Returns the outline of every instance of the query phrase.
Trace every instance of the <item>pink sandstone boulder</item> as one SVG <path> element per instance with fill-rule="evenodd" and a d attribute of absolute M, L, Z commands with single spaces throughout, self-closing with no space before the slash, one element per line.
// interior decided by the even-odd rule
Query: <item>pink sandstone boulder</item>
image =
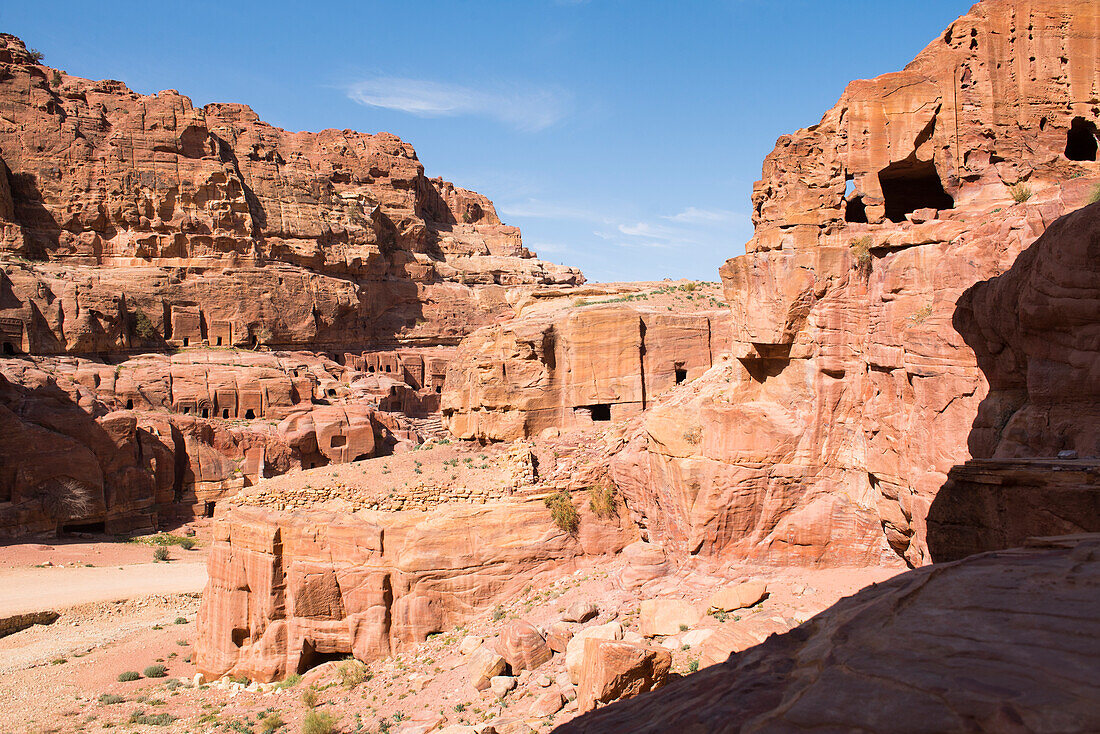
<path fill-rule="evenodd" d="M 590 638 L 585 641 L 584 664 L 577 687 L 579 712 L 584 713 L 602 705 L 658 688 L 666 683 L 673 659 L 668 651 L 625 642 Z"/>
<path fill-rule="evenodd" d="M 545 639 L 533 625 L 523 620 L 514 620 L 506 625 L 500 635 L 497 645 L 498 650 L 513 671 L 517 673 L 522 670 L 533 670 L 551 659 L 554 654 Z"/>

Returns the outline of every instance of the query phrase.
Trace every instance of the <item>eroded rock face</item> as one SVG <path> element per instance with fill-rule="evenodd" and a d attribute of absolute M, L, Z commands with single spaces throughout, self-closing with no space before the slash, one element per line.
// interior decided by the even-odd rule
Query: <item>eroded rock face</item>
<path fill-rule="evenodd" d="M 522 588 L 543 573 L 568 571 L 572 561 L 582 556 L 616 552 L 635 537 L 627 522 L 600 520 L 581 507 L 583 532 L 572 534 L 559 530 L 538 498 L 476 505 L 445 505 L 428 512 L 369 512 L 342 514 L 320 511 L 278 512 L 256 507 L 234 506 L 217 518 L 209 565 L 210 578 L 200 609 L 195 650 L 198 669 L 211 677 L 230 673 L 267 681 L 307 669 L 334 656 L 372 660 L 446 630 Z"/>
<path fill-rule="evenodd" d="M 989 391 L 979 407 L 969 441 L 972 459 L 954 468 L 929 510 L 929 546 L 934 560 L 954 560 L 969 554 L 1021 544 L 1030 536 L 1100 531 L 1100 296 L 1100 204 L 1093 204 L 1058 220 L 1003 275 L 973 286 L 960 300 L 954 323 L 975 351 L 980 367 L 989 380 Z"/>
<path fill-rule="evenodd" d="M 733 363 L 716 365 L 688 389 L 678 390 L 648 411 L 642 434 L 615 458 L 612 474 L 647 537 L 684 552 L 810 564 L 926 563 L 928 509 L 951 468 L 972 456 L 968 441 L 988 385 L 973 350 L 952 325 L 958 299 L 971 285 L 1000 274 L 1060 216 L 1083 205 L 1100 177 L 1095 157 L 1097 112 L 1088 100 L 1100 86 L 1097 5 L 1069 0 L 980 2 L 926 49 L 903 71 L 853 83 L 818 125 L 781 138 L 767 160 L 753 196 L 756 231 L 745 255 L 728 261 L 720 271 L 733 316 Z"/>
<path fill-rule="evenodd" d="M 797 628 L 655 692 L 616 704 L 566 723 L 557 732 L 693 732 L 854 731 L 899 734 L 934 731 L 1090 732 L 1100 728 L 1100 710 L 1094 705 L 1100 692 L 1100 613 L 1100 536 L 1055 540 L 1046 547 L 995 552 L 905 573 L 847 598 Z"/>
<path fill-rule="evenodd" d="M 171 89 L 149 97 L 136 94 L 117 81 L 89 81 L 35 63 L 19 38 L 0 34 L 0 98 L 6 111 L 0 132 L 0 251 L 34 261 L 5 267 L 0 280 L 0 316 L 7 350 L 34 354 L 124 351 L 170 344 L 357 346 L 393 342 L 451 341 L 508 311 L 503 286 L 583 282 L 579 271 L 539 261 L 523 246 L 518 228 L 502 225 L 487 198 L 438 179 L 428 179 L 411 146 L 391 134 L 328 130 L 317 133 L 289 133 L 262 122 L 250 108 L 237 104 L 212 104 L 197 110 L 188 98 Z"/>
<path fill-rule="evenodd" d="M 328 359 L 307 353 L 260 353 L 219 350 L 166 355 L 146 354 L 115 364 L 71 357 L 0 359 L 0 505 L 0 536 L 78 527 L 115 533 L 154 529 L 165 519 L 189 519 L 212 511 L 216 503 L 263 479 L 293 469 L 348 462 L 387 452 L 416 433 L 406 420 L 377 409 L 389 396 L 389 391 L 351 390 L 354 373 Z M 50 494 L 57 486 L 74 486 L 73 499 L 52 507 Z"/>
<path fill-rule="evenodd" d="M 411 146 L 392 135 L 335 130 L 294 134 L 270 126 L 242 104 L 214 104 L 198 109 L 174 89 L 145 97 L 116 81 L 90 81 L 39 64 L 15 36 L 0 34 L 0 245 L 0 367 L 6 379 L 3 455 L 19 460 L 0 469 L 0 533 L 38 532 L 54 524 L 39 502 L 46 488 L 79 481 L 82 502 L 70 503 L 61 521 L 120 531 L 153 528 L 169 509 L 187 517 L 265 476 L 376 455 L 419 436 L 404 416 L 421 418 L 438 410 L 449 349 L 471 330 L 509 316 L 517 293 L 543 285 L 568 286 L 584 281 L 579 271 L 539 261 L 522 243 L 518 228 L 502 225 L 489 199 L 439 179 L 429 179 Z M 257 355 L 253 350 L 274 348 L 283 356 Z"/>
<path fill-rule="evenodd" d="M 509 440 L 534 436 L 547 429 L 568 430 L 601 421 L 623 420 L 651 406 L 656 397 L 675 385 L 699 377 L 728 350 L 730 325 L 725 312 L 671 313 L 650 308 L 620 305 L 572 305 L 568 303 L 533 309 L 508 322 L 475 332 L 461 344 L 448 368 L 442 402 L 443 422 L 456 437 L 486 440 Z"/>

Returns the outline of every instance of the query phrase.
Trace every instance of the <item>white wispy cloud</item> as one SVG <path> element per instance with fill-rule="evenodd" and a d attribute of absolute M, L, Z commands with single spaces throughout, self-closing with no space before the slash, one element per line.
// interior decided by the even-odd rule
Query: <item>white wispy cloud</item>
<path fill-rule="evenodd" d="M 531 198 L 524 201 L 501 204 L 497 206 L 498 213 L 506 217 L 524 217 L 546 219 L 557 219 L 606 223 L 611 223 L 606 216 L 585 208 L 568 204 L 563 204 Z"/>
<path fill-rule="evenodd" d="M 669 240 L 682 239 L 682 234 L 674 229 L 658 224 L 647 222 L 637 222 L 632 224 L 628 224 L 622 223 L 617 226 L 617 230 L 622 234 L 634 237 L 654 238 L 664 240 Z"/>
<path fill-rule="evenodd" d="M 675 215 L 661 217 L 667 220 L 684 224 L 698 224 L 703 225 L 729 223 L 745 219 L 743 214 L 727 210 L 705 209 L 690 206 Z"/>
<path fill-rule="evenodd" d="M 560 254 L 572 252 L 572 250 L 569 246 L 557 243 L 547 242 L 538 242 L 534 243 L 525 243 L 527 247 L 540 255 L 547 253 L 554 254 Z"/>
<path fill-rule="evenodd" d="M 378 76 L 351 84 L 347 89 L 347 97 L 362 105 L 400 111 L 423 117 L 479 116 L 495 119 L 522 131 L 534 132 L 550 127 L 566 117 L 571 105 L 570 95 L 562 89 L 552 87 L 540 88 L 509 85 L 490 87 L 474 87 L 424 80 L 387 76 Z"/>

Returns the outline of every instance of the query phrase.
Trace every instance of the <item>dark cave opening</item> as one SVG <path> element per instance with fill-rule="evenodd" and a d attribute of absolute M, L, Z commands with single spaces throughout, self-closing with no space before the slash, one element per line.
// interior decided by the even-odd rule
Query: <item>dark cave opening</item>
<path fill-rule="evenodd" d="M 1067 143 L 1064 154 L 1067 159 L 1077 161 L 1096 161 L 1098 148 L 1096 124 L 1081 117 L 1075 117 L 1067 134 Z"/>
<path fill-rule="evenodd" d="M 345 659 L 349 656 L 349 651 L 337 652 L 323 652 L 317 651 L 309 640 L 305 640 L 303 644 L 302 652 L 300 657 L 296 671 L 299 674 L 303 674 L 308 671 L 325 663 L 335 661 L 340 661 Z"/>
<path fill-rule="evenodd" d="M 938 210 L 952 209 L 955 201 L 945 191 L 933 161 L 919 161 L 912 155 L 905 160 L 897 162 L 880 171 L 878 175 L 885 203 L 885 217 L 895 223 L 905 222 L 906 215 L 919 209 L 930 208 Z"/>

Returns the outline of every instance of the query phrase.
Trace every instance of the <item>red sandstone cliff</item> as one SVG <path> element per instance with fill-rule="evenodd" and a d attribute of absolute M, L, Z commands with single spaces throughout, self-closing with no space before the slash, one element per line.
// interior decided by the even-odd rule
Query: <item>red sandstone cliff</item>
<path fill-rule="evenodd" d="M 0 33 L 0 253 L 24 262 L 6 266 L 0 278 L 0 326 L 8 353 L 110 352 L 175 344 L 350 346 L 396 342 L 425 343 L 451 342 L 508 310 L 501 286 L 582 282 L 579 271 L 539 261 L 523 247 L 518 229 L 501 224 L 489 199 L 439 179 L 429 179 L 411 146 L 392 135 L 331 130 L 293 134 L 262 122 L 250 108 L 237 104 L 210 104 L 199 110 L 174 89 L 145 97 L 116 81 L 89 81 L 37 64 L 18 38 Z"/>
<path fill-rule="evenodd" d="M 780 138 L 753 191 L 755 233 L 745 255 L 728 261 L 720 271 L 733 314 L 735 362 L 720 366 L 649 411 L 642 433 L 616 458 L 613 475 L 648 534 L 690 552 L 818 564 L 886 562 L 899 556 L 915 566 L 929 561 L 925 522 L 931 502 L 952 467 L 969 459 L 968 439 L 988 386 L 973 350 L 951 325 L 958 299 L 970 285 L 1003 272 L 1057 217 L 1084 204 L 1100 178 L 1096 157 L 1100 91 L 1100 5 L 1072 0 L 986 0 L 956 21 L 903 71 L 852 83 L 819 124 Z M 697 429 L 698 441 L 685 441 L 685 424 Z M 1018 305 L 1004 304 L 1010 319 Z"/>

